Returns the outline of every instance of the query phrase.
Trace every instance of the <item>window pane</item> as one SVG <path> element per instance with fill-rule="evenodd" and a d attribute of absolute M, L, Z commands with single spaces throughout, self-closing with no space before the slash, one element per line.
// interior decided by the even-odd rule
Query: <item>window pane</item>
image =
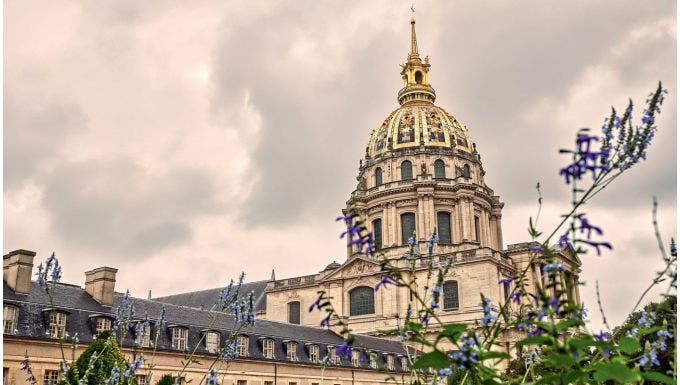
<path fill-rule="evenodd" d="M 458 286 L 457 281 L 448 281 L 443 284 L 444 305 L 444 309 L 459 309 L 458 290 Z"/>
<path fill-rule="evenodd" d="M 412 175 L 412 164 L 409 160 L 402 162 L 401 167 L 401 180 L 409 180 L 413 178 Z"/>
<path fill-rule="evenodd" d="M 402 244 L 407 244 L 409 238 L 414 237 L 415 225 L 415 213 L 405 213 L 401 215 Z"/>
<path fill-rule="evenodd" d="M 437 231 L 440 243 L 448 244 L 452 243 L 451 230 L 451 224 L 450 213 L 446 212 L 437 212 Z"/>
<path fill-rule="evenodd" d="M 474 240 L 479 241 L 480 239 L 480 223 L 479 218 L 480 217 L 476 216 L 474 218 L 474 229 L 475 231 L 474 236 Z"/>
<path fill-rule="evenodd" d="M 350 292 L 350 316 L 359 315 L 370 314 L 374 314 L 374 289 L 369 287 L 360 287 L 355 289 Z"/>
<path fill-rule="evenodd" d="M 382 247 L 382 223 L 381 219 L 376 219 L 372 222 L 373 226 L 374 242 L 376 250 L 380 250 Z"/>
<path fill-rule="evenodd" d="M 294 302 L 290 302 L 288 305 L 288 322 L 292 324 L 300 324 L 300 302 L 296 301 Z"/>
<path fill-rule="evenodd" d="M 382 170 L 379 166 L 375 171 L 375 185 L 378 186 L 382 184 Z"/>
<path fill-rule="evenodd" d="M 435 178 L 445 178 L 445 166 L 443 161 L 439 159 L 437 159 L 434 163 Z"/>

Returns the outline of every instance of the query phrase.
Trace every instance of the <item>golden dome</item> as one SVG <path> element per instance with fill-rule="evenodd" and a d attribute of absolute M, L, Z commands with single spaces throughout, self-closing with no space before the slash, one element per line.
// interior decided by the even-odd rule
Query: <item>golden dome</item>
<path fill-rule="evenodd" d="M 417 103 L 413 102 L 404 104 L 392 112 L 379 127 L 372 131 L 368 145 L 367 154 L 371 159 L 387 151 L 423 146 L 456 149 L 471 153 L 473 152 L 472 143 L 468 130 L 451 115 L 442 108 L 437 106 L 430 102 L 421 101 Z"/>
<path fill-rule="evenodd" d="M 429 82 L 429 71 L 430 67 L 429 58 L 425 57 L 424 61 L 419 57 L 415 31 L 415 20 L 411 19 L 411 47 L 406 63 L 402 65 L 401 75 L 403 80 L 403 87 L 398 93 L 398 99 L 400 106 L 389 115 L 380 126 L 372 131 L 367 150 L 367 157 L 372 158 L 389 151 L 422 146 L 455 149 L 470 153 L 474 151 L 472 142 L 467 128 L 458 122 L 455 118 L 440 107 L 434 105 L 436 94 Z"/>

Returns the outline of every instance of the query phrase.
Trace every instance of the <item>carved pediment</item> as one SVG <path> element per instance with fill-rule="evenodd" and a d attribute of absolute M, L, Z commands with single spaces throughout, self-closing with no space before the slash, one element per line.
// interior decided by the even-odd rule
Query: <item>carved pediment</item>
<path fill-rule="evenodd" d="M 367 259 L 363 257 L 354 257 L 353 259 L 347 262 L 321 279 L 321 281 L 325 281 L 343 278 L 348 278 L 366 275 L 372 275 L 380 272 L 380 267 L 379 263 Z"/>

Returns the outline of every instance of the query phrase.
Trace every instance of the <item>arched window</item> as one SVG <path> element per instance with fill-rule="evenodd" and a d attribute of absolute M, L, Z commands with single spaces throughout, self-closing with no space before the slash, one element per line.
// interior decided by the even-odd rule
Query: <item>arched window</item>
<path fill-rule="evenodd" d="M 383 244 L 382 241 L 382 222 L 380 218 L 373 220 L 372 224 L 373 226 L 373 232 L 375 248 L 376 250 L 380 250 L 381 249 Z"/>
<path fill-rule="evenodd" d="M 420 71 L 416 71 L 415 74 L 415 80 L 416 84 L 422 84 L 423 76 L 421 72 Z"/>
<path fill-rule="evenodd" d="M 413 179 L 412 163 L 410 161 L 406 160 L 401 163 L 401 180 L 408 180 Z"/>
<path fill-rule="evenodd" d="M 374 314 L 374 290 L 372 287 L 368 287 L 362 286 L 354 289 L 349 293 L 350 299 L 350 316 L 370 314 Z"/>
<path fill-rule="evenodd" d="M 375 186 L 378 186 L 382 184 L 382 169 L 379 167 L 375 169 Z"/>
<path fill-rule="evenodd" d="M 437 212 L 437 232 L 439 239 L 440 243 L 448 244 L 452 243 L 451 230 L 451 217 L 449 212 Z"/>
<path fill-rule="evenodd" d="M 470 166 L 467 164 L 465 164 L 462 171 L 464 179 L 465 178 L 470 178 Z"/>
<path fill-rule="evenodd" d="M 401 222 L 402 244 L 407 244 L 409 238 L 414 237 L 415 227 L 415 213 L 405 213 L 400 216 Z"/>
<path fill-rule="evenodd" d="M 436 159 L 434 163 L 434 170 L 435 178 L 445 178 L 445 166 L 444 162 L 440 159 Z"/>
<path fill-rule="evenodd" d="M 459 300 L 458 285 L 457 281 L 446 281 L 443 285 L 444 309 L 454 310 L 459 308 Z"/>
<path fill-rule="evenodd" d="M 300 303 L 299 301 L 296 301 L 288 303 L 288 322 L 292 324 L 300 324 Z"/>

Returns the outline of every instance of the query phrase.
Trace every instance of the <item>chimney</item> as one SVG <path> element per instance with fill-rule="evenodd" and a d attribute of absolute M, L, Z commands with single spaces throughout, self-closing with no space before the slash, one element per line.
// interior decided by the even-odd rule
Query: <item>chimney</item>
<path fill-rule="evenodd" d="M 36 252 L 20 249 L 19 250 L 15 250 L 3 256 L 3 279 L 14 292 L 21 294 L 28 294 L 30 291 L 33 262 Z"/>
<path fill-rule="evenodd" d="M 100 267 L 89 271 L 85 272 L 86 277 L 85 288 L 86 292 L 92 296 L 97 302 L 105 306 L 113 306 L 113 297 L 115 285 L 115 280 L 117 269 L 109 267 Z"/>

